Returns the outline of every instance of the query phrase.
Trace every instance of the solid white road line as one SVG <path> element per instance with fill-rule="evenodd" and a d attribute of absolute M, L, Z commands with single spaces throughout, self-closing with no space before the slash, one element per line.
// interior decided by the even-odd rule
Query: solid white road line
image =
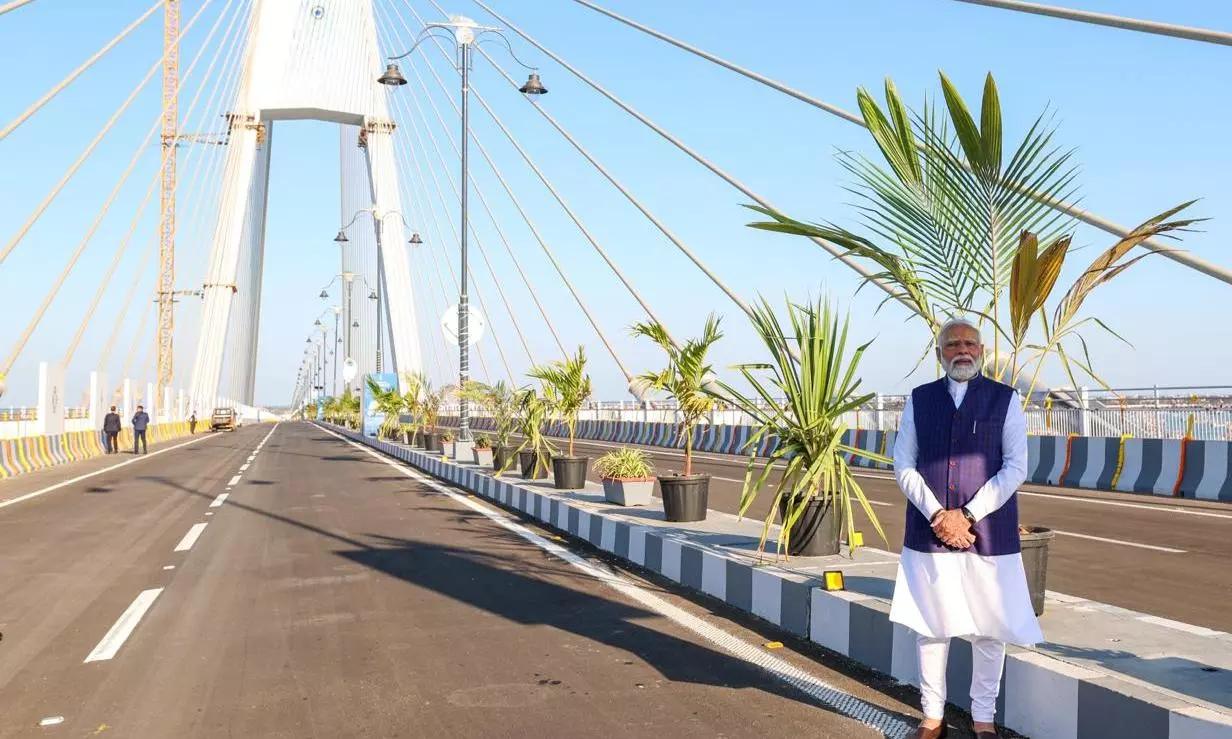
<path fill-rule="evenodd" d="M 174 550 L 176 552 L 186 551 L 190 550 L 206 527 L 208 523 L 195 523 L 177 545 Z"/>
<path fill-rule="evenodd" d="M 231 480 L 226 484 L 229 486 L 233 486 L 238 485 L 241 478 L 241 474 L 237 474 L 231 478 Z"/>
<path fill-rule="evenodd" d="M 57 725 L 64 722 L 64 716 L 54 716 L 41 719 L 39 725 L 42 727 Z"/>
<path fill-rule="evenodd" d="M 599 581 L 744 661 L 759 667 L 778 679 L 791 685 L 846 716 L 876 729 L 892 739 L 906 739 L 914 730 L 913 726 L 895 715 L 827 683 L 786 661 L 770 655 L 757 646 L 735 636 L 647 591 L 608 568 L 598 565 L 542 537 L 499 511 L 477 501 L 355 442 L 323 429 L 409 477 L 425 484 L 483 515 L 514 534 L 563 560 Z"/>
<path fill-rule="evenodd" d="M 222 493 L 214 499 L 208 507 L 213 508 L 221 507 L 225 501 L 229 497 L 229 493 Z"/>
<path fill-rule="evenodd" d="M 34 498 L 92 477 L 175 450 L 193 444 L 206 440 L 211 437 L 202 436 L 180 444 L 155 451 L 147 455 L 136 456 L 130 459 L 93 472 L 87 473 L 55 484 L 48 487 L 6 500 L 0 501 L 0 509 Z"/>
<path fill-rule="evenodd" d="M 172 565 L 167 565 L 162 568 L 165 571 L 174 570 L 176 566 Z"/>
<path fill-rule="evenodd" d="M 143 590 L 124 612 L 107 633 L 86 658 L 83 663 L 113 659 L 116 654 L 163 590 L 163 588 Z"/>
<path fill-rule="evenodd" d="M 1138 543 L 1115 539 L 1107 538 L 1052 529 L 1055 534 L 1120 545 L 1151 550 L 1169 553 L 1186 553 L 1186 550 L 1165 547 L 1154 545 Z"/>

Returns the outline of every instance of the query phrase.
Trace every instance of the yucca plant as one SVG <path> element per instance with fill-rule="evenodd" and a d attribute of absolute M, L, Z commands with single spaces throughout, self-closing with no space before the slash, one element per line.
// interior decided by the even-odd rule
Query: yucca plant
<path fill-rule="evenodd" d="M 544 365 L 533 367 L 528 371 L 528 376 L 541 381 L 545 398 L 552 412 L 558 415 L 565 424 L 568 432 L 568 456 L 574 456 L 574 446 L 578 414 L 585 403 L 591 397 L 591 380 L 585 370 L 586 362 L 584 347 L 579 346 L 576 355 Z"/>
<path fill-rule="evenodd" d="M 649 338 L 662 348 L 668 359 L 667 367 L 657 372 L 648 372 L 635 377 L 632 385 L 639 391 L 654 390 L 666 393 L 677 402 L 681 416 L 680 433 L 684 441 L 685 460 L 683 473 L 686 477 L 692 474 L 693 440 L 696 427 L 702 418 L 714 410 L 716 403 L 715 398 L 705 390 L 706 385 L 716 379 L 711 366 L 706 363 L 706 356 L 711 347 L 722 337 L 719 327 L 720 319 L 711 314 L 707 319 L 701 338 L 688 340 L 682 347 L 674 343 L 663 325 L 654 321 L 633 324 L 632 331 L 634 335 Z"/>
<path fill-rule="evenodd" d="M 720 381 L 722 399 L 752 417 L 753 431 L 747 448 L 751 450 L 740 502 L 740 515 L 744 515 L 768 483 L 772 473 L 782 469 L 780 480 L 772 485 L 774 495 L 758 547 L 762 552 L 776 514 L 784 521 L 777 540 L 778 552 L 802 553 L 812 541 L 793 542 L 793 537 L 800 531 L 833 539 L 820 548 L 826 553 L 838 551 L 838 528 L 844 528 L 854 551 L 854 509 L 858 504 L 884 541 L 886 535 L 846 460 L 853 454 L 884 463 L 891 461 L 884 456 L 843 443 L 844 415 L 872 399 L 873 393 L 859 393 L 858 364 L 869 343 L 853 347 L 848 345 L 848 322 L 825 299 L 807 304 L 787 303 L 788 323 L 785 327 L 764 298 L 753 306 L 752 323 L 769 354 L 769 361 L 743 364 L 735 366 L 753 390 L 751 397 Z M 757 449 L 770 436 L 779 442 L 758 471 Z M 833 521 L 830 532 L 821 529 L 820 520 Z M 801 521 L 808 510 L 810 521 Z"/>
<path fill-rule="evenodd" d="M 1003 142 L 1002 111 L 993 75 L 986 76 L 978 123 L 950 79 L 940 74 L 944 107 L 927 100 L 920 115 L 908 111 L 891 80 L 886 80 L 884 111 L 863 87 L 857 95 L 862 117 L 886 165 L 855 153 L 841 152 L 838 161 L 854 176 L 859 215 L 868 233 L 865 237 L 836 226 L 805 223 L 759 206 L 747 206 L 774 219 L 750 224 L 754 228 L 815 237 L 843 246 L 847 254 L 873 263 L 880 270 L 872 277 L 891 285 L 902 303 L 927 325 L 929 345 L 948 314 L 973 314 L 992 331 L 992 356 L 985 368 L 997 378 L 1017 385 L 1029 368 L 1034 375 L 1023 401 L 1028 402 L 1045 362 L 1055 353 L 1074 388 L 1080 384 L 1075 368 L 1107 388 L 1089 360 L 1084 332 L 1096 326 L 1116 335 L 1102 320 L 1077 314 L 1087 296 L 1143 258 L 1127 258 L 1131 250 L 1148 238 L 1181 232 L 1196 220 L 1168 220 L 1193 203 L 1188 201 L 1146 221 L 1091 262 L 1050 312 L 1046 306 L 1070 248 L 1075 220 L 1053 204 L 1072 199 L 1077 189 L 1072 152 L 1054 143 L 1055 130 L 1045 114 L 1038 117 L 1013 149 Z M 1036 340 L 1030 337 L 1033 319 L 1037 323 Z"/>

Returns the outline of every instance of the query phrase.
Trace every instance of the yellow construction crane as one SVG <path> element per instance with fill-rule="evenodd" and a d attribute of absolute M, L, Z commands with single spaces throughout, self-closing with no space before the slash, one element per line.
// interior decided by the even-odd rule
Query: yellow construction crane
<path fill-rule="evenodd" d="M 161 207 L 159 276 L 157 293 L 158 309 L 157 351 L 157 385 L 160 390 L 171 385 L 173 377 L 173 348 L 175 292 L 174 288 L 176 172 L 178 133 L 178 86 L 180 6 L 179 0 L 164 0 L 164 42 L 162 116 L 162 166 L 160 196 Z"/>

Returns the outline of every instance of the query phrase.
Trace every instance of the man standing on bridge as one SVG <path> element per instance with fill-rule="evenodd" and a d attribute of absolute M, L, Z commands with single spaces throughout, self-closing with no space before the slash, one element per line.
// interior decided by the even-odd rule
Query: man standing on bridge
<path fill-rule="evenodd" d="M 150 418 L 141 405 L 138 405 L 136 412 L 132 420 L 134 435 L 134 454 L 138 454 L 138 446 L 139 442 L 142 449 L 142 453 L 148 454 L 148 447 L 146 435 Z"/>
<path fill-rule="evenodd" d="M 972 644 L 971 711 L 977 739 L 995 739 L 995 711 L 1007 643 L 1030 645 L 1043 639 L 1030 599 L 1021 555 L 1018 529 L 1017 488 L 1027 477 L 1026 423 L 1019 396 L 1013 388 L 983 376 L 983 347 L 978 329 L 965 319 L 947 321 L 938 334 L 936 354 L 947 376 L 914 389 L 904 409 L 894 451 L 895 476 L 908 502 L 905 534 L 890 618 L 916 632 L 923 719 L 916 739 L 940 739 L 948 735 L 944 719 L 949 641 L 953 637 L 968 637 Z"/>
<path fill-rule="evenodd" d="M 118 436 L 121 430 L 121 419 L 117 411 L 116 406 L 111 406 L 110 412 L 105 415 L 103 425 L 106 443 L 106 453 L 111 454 L 115 454 L 118 450 Z"/>

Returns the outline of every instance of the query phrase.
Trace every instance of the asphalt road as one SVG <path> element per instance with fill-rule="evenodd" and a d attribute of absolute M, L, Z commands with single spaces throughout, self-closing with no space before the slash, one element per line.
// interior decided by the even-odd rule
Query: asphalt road
<path fill-rule="evenodd" d="M 873 687 L 848 668 L 841 673 L 789 647 L 772 653 L 839 689 L 841 698 L 822 704 L 704 638 L 681 612 L 765 651 L 758 626 L 683 598 L 668 587 L 623 575 L 630 592 L 605 584 L 483 512 L 495 510 L 473 498 L 452 497 L 369 453 L 306 424 L 282 424 L 205 437 L 149 457 L 123 456 L 0 484 L 0 737 L 431 737 L 867 737 L 883 735 L 843 714 L 858 700 L 866 714 L 912 724 L 911 696 L 885 686 Z M 61 482 L 62 487 L 7 504 Z"/>
<path fill-rule="evenodd" d="M 1020 519 L 1023 524 L 1047 526 L 1057 531 L 1049 552 L 1048 589 L 1223 631 L 1232 630 L 1232 505 L 1026 485 L 1020 495 Z M 881 541 L 863 513 L 857 513 L 857 526 L 863 533 L 866 546 L 900 551 L 904 530 L 906 504 L 890 472 L 869 471 L 856 473 L 885 531 L 886 541 Z M 695 457 L 694 471 L 711 474 L 709 507 L 737 514 L 747 458 L 706 454 Z M 645 446 L 658 472 L 683 469 L 683 452 Z M 596 457 L 620 445 L 577 441 L 577 453 Z M 762 496 L 747 514 L 764 518 L 773 492 Z"/>

